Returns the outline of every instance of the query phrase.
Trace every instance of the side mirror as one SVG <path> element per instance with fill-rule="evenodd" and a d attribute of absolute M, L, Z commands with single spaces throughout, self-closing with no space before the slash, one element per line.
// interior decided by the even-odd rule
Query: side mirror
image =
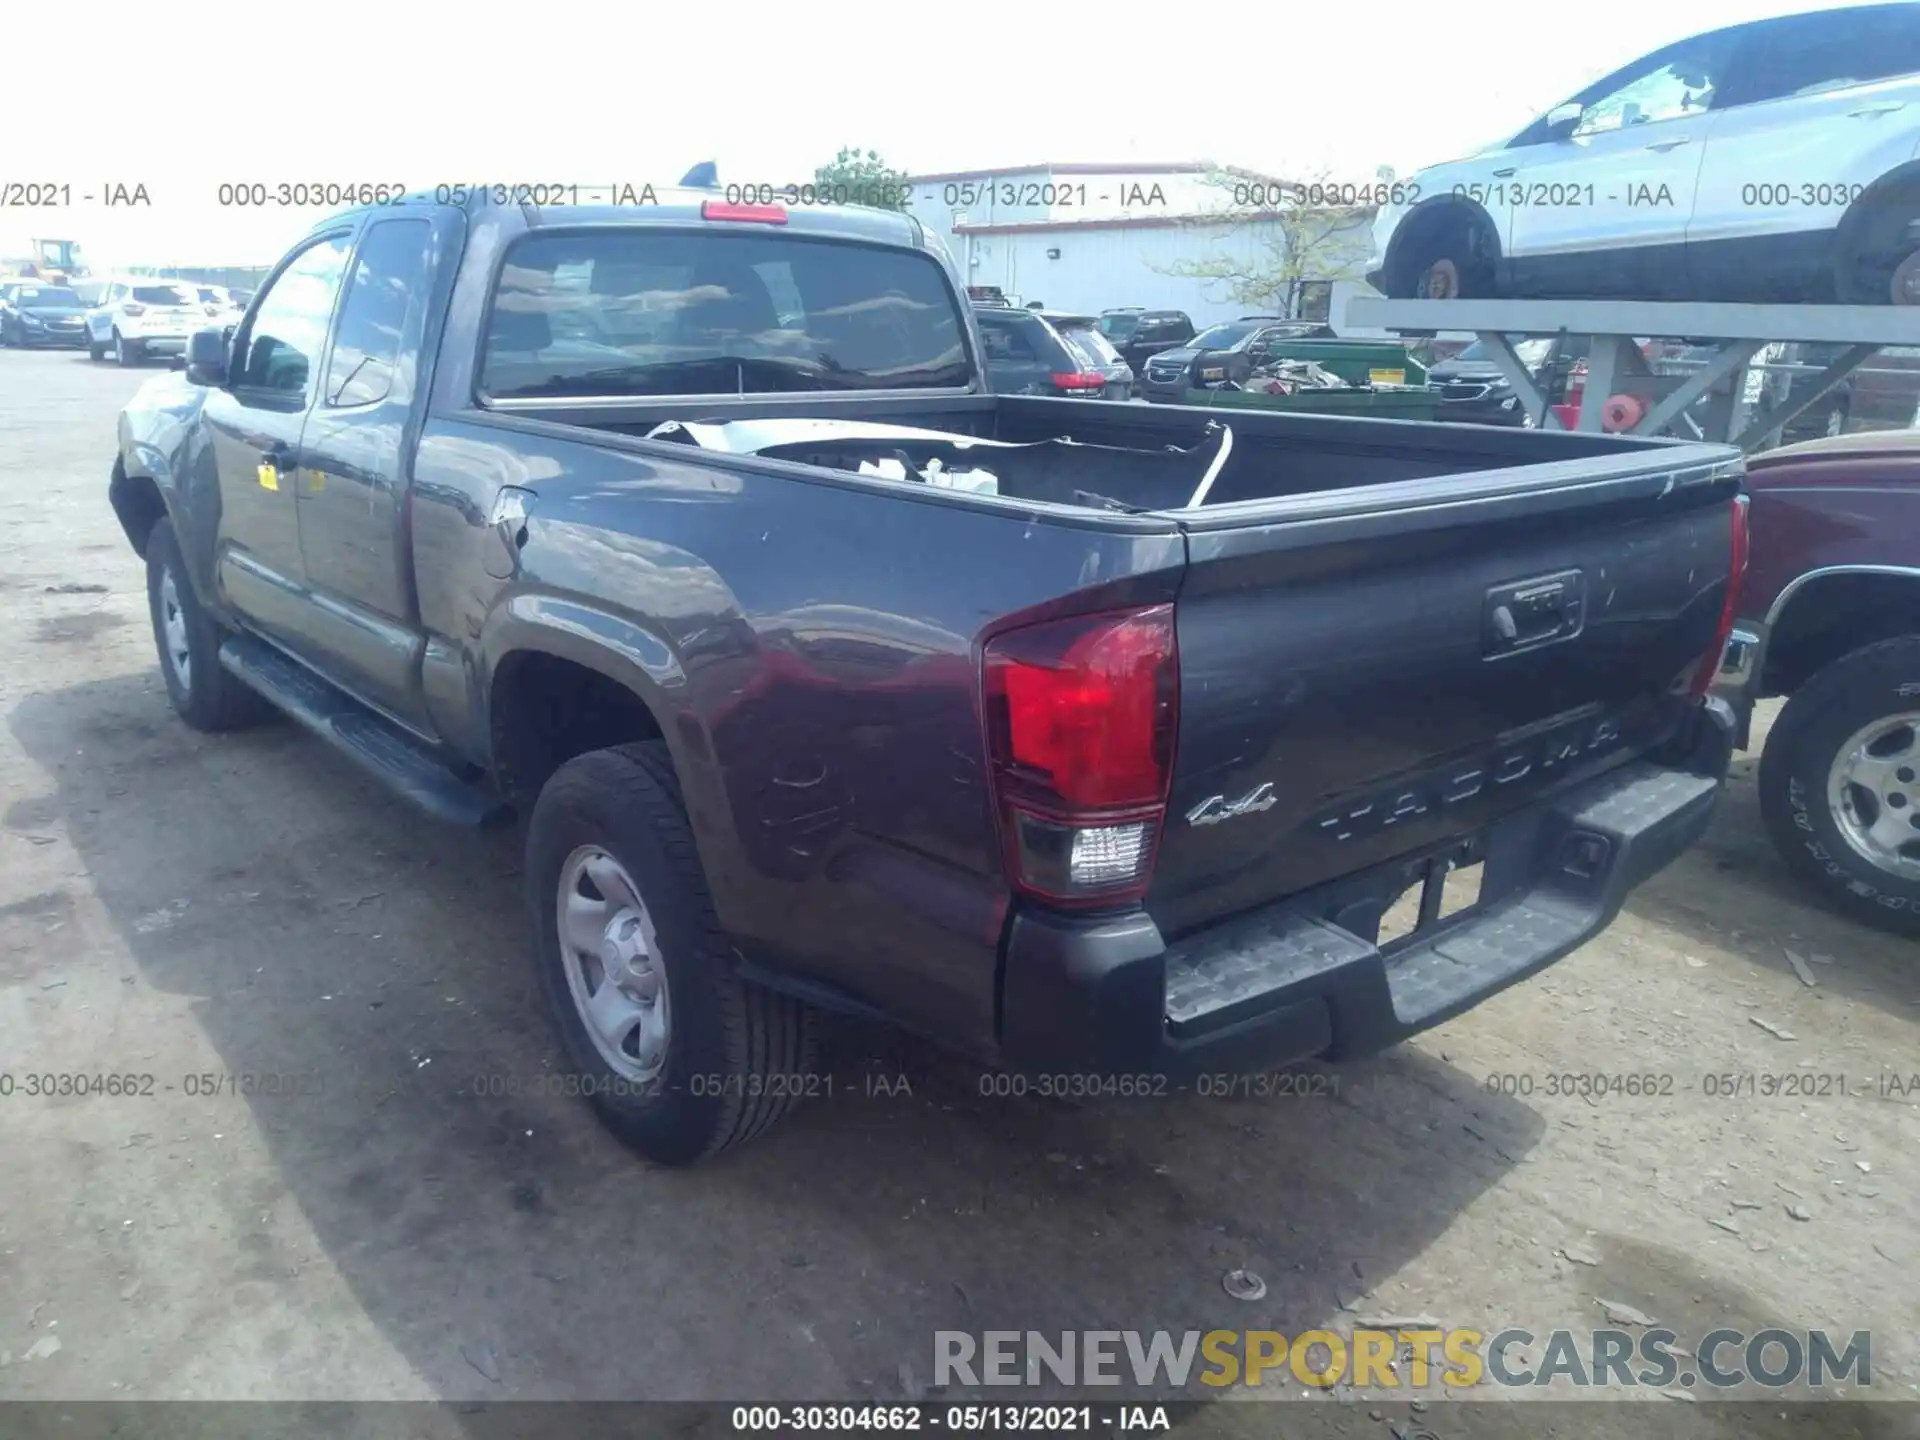
<path fill-rule="evenodd" d="M 227 381 L 228 347 L 227 331 L 219 328 L 209 328 L 196 331 L 189 338 L 186 354 L 186 376 L 191 383 L 209 386 L 223 386 Z"/>
<path fill-rule="evenodd" d="M 1545 116 L 1547 133 L 1556 140 L 1567 138 L 1577 126 L 1584 114 L 1584 107 L 1577 102 L 1570 101 L 1556 106 Z"/>

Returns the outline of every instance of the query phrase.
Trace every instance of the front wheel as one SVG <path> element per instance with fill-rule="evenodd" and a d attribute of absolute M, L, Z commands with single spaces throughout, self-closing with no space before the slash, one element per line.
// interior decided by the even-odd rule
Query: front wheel
<path fill-rule="evenodd" d="M 90 331 L 87 335 L 86 344 L 90 361 L 100 362 L 105 359 L 107 351 L 106 347 L 94 339 Z"/>
<path fill-rule="evenodd" d="M 657 740 L 591 752 L 561 766 L 542 789 L 529 822 L 525 868 L 538 978 L 572 1074 L 610 1129 L 647 1159 L 667 1165 L 686 1165 L 756 1135 L 824 1082 L 815 1072 L 815 1016 L 806 1006 L 743 980 L 713 907 L 667 750 Z"/>
<path fill-rule="evenodd" d="M 1759 798 L 1770 835 L 1786 862 L 1841 909 L 1869 925 L 1920 937 L 1920 635 L 1872 644 L 1836 660 L 1803 685 L 1781 713 L 1768 739 L 1759 770 Z"/>
<path fill-rule="evenodd" d="M 147 580 L 151 618 L 164 681 L 174 710 L 194 729 L 213 732 L 235 729 L 265 717 L 270 711 L 268 704 L 218 663 L 221 631 L 201 605 L 192 587 L 171 521 L 164 518 L 153 527 L 146 544 Z"/>

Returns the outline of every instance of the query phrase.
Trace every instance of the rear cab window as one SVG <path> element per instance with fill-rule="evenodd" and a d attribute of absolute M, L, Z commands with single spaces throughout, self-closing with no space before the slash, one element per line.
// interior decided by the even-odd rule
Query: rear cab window
<path fill-rule="evenodd" d="M 738 234 L 635 227 L 617 231 L 537 232 L 517 240 L 506 256 L 487 325 L 481 384 L 485 399 L 793 393 L 811 391 L 964 389 L 975 378 L 958 304 L 941 267 L 929 256 L 877 246 L 789 235 Z"/>

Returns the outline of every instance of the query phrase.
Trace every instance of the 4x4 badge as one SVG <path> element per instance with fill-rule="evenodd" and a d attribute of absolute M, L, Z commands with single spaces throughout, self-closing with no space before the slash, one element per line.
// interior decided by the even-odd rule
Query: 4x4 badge
<path fill-rule="evenodd" d="M 1186 814 L 1189 825 L 1211 825 L 1246 814 L 1271 809 L 1276 803 L 1273 782 L 1265 782 L 1238 800 L 1229 802 L 1224 795 L 1215 795 L 1202 802 Z"/>

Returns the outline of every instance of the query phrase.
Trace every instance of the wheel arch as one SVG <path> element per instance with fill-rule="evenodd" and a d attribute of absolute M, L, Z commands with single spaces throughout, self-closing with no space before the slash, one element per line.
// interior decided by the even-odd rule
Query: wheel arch
<path fill-rule="evenodd" d="M 1864 646 L 1908 634 L 1920 635 L 1920 568 L 1866 565 L 1830 567 L 1807 572 L 1785 587 L 1770 608 L 1767 620 L 1767 644 L 1759 693 L 1773 695 L 1791 695 L 1829 663 Z"/>
<path fill-rule="evenodd" d="M 1384 277 L 1391 290 L 1399 288 L 1401 282 L 1412 279 L 1403 273 L 1418 245 L 1456 224 L 1477 226 L 1486 237 L 1490 247 L 1488 259 L 1496 265 L 1504 255 L 1501 230 L 1485 207 L 1465 194 L 1449 193 L 1424 199 L 1413 206 L 1395 227 L 1389 240 L 1383 267 Z"/>
<path fill-rule="evenodd" d="M 1858 198 L 1849 205 L 1835 231 L 1831 265 L 1837 295 L 1844 298 L 1849 286 L 1848 262 L 1861 231 L 1884 204 L 1903 193 L 1920 196 L 1920 158 L 1896 166 L 1875 179 Z"/>
<path fill-rule="evenodd" d="M 122 528 L 135 552 L 144 556 L 152 531 L 159 521 L 170 516 L 166 500 L 156 479 L 148 474 L 129 471 L 124 458 L 116 458 L 109 486 L 109 501 Z"/>

